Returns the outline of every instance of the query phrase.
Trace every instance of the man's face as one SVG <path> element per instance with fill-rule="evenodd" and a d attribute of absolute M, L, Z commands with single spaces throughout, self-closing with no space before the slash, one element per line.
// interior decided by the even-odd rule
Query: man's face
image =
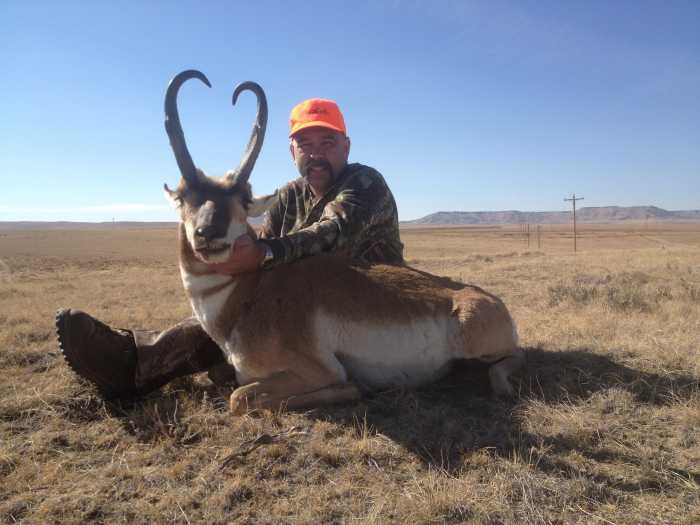
<path fill-rule="evenodd" d="M 291 138 L 290 150 L 299 172 L 309 183 L 315 196 L 320 197 L 329 189 L 335 179 L 346 166 L 350 147 L 350 139 L 340 132 L 320 127 L 302 129 Z"/>

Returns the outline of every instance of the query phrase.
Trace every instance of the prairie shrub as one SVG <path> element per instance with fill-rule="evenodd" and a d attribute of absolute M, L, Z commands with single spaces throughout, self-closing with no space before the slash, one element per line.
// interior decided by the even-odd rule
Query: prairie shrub
<path fill-rule="evenodd" d="M 673 294 L 670 287 L 664 284 L 660 285 L 653 282 L 650 276 L 642 272 L 623 272 L 615 274 L 608 274 L 602 277 L 583 275 L 576 276 L 569 282 L 563 281 L 548 288 L 550 306 L 555 306 L 567 302 L 577 305 L 599 304 L 608 309 L 615 311 L 630 311 L 649 312 L 661 302 L 673 299 Z"/>
<path fill-rule="evenodd" d="M 686 298 L 691 302 L 700 302 L 700 285 L 690 282 L 683 278 L 680 278 L 680 286 Z"/>

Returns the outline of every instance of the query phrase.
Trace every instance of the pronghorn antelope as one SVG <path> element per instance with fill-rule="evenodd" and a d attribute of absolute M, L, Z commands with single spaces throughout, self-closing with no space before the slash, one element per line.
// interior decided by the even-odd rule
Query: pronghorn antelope
<path fill-rule="evenodd" d="M 509 375 L 522 364 L 523 356 L 518 346 L 515 325 L 504 304 L 496 297 L 475 286 L 465 285 L 408 267 L 384 265 L 365 267 L 331 255 L 316 256 L 247 274 L 226 276 L 215 273 L 208 264 L 224 261 L 234 240 L 244 233 L 255 235 L 246 218 L 260 215 L 272 204 L 274 196 L 252 198 L 249 178 L 263 141 L 267 117 L 267 103 L 262 87 L 252 82 L 241 83 L 234 91 L 233 104 L 244 89 L 254 92 L 257 98 L 257 116 L 249 144 L 239 167 L 220 178 L 211 178 L 195 167 L 186 146 L 175 101 L 180 87 L 187 80 L 194 77 L 209 85 L 207 78 L 198 71 L 184 71 L 171 80 L 165 98 L 166 128 L 182 177 L 176 190 L 164 189 L 178 207 L 181 216 L 179 247 L 181 277 L 196 317 L 235 368 L 238 385 L 230 397 L 230 408 L 237 415 L 254 408 L 299 407 L 357 399 L 362 392 L 401 385 L 414 386 L 438 379 L 456 359 L 477 358 L 493 363 L 489 369 L 490 384 L 497 395 L 512 395 Z"/>

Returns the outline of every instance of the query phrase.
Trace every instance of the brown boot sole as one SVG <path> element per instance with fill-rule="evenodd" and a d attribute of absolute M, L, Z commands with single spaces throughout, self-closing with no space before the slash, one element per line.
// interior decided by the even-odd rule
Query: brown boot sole
<path fill-rule="evenodd" d="M 69 368 L 82 380 L 87 381 L 96 387 L 102 396 L 107 400 L 122 399 L 129 400 L 139 396 L 139 394 L 136 390 L 125 392 L 119 392 L 114 389 L 99 383 L 99 379 L 92 379 L 95 377 L 94 372 L 82 364 L 80 356 L 75 345 L 71 344 L 70 338 L 69 321 L 69 317 L 70 309 L 61 309 L 56 312 L 55 321 L 56 335 L 60 352 Z"/>

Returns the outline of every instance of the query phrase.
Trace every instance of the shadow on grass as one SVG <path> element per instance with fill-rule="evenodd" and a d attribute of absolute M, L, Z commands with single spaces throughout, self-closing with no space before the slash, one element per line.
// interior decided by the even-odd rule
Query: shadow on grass
<path fill-rule="evenodd" d="M 521 395 L 547 402 L 558 402 L 584 399 L 597 392 L 616 387 L 630 392 L 637 402 L 659 405 L 667 404 L 675 400 L 686 399 L 700 387 L 700 379 L 686 374 L 669 372 L 663 375 L 638 370 L 616 362 L 611 356 L 596 354 L 584 348 L 564 351 L 545 351 L 538 348 L 526 348 L 528 364 L 525 371 L 521 376 Z"/>
<path fill-rule="evenodd" d="M 521 426 L 517 414 L 528 402 L 539 401 L 546 405 L 575 404 L 588 399 L 596 393 L 613 388 L 629 392 L 638 403 L 660 405 L 687 399 L 700 389 L 699 379 L 688 375 L 670 373 L 658 374 L 635 369 L 617 362 L 611 356 L 596 354 L 584 348 L 564 351 L 547 351 L 537 348 L 526 348 L 527 365 L 512 378 L 518 394 L 515 400 L 496 399 L 492 396 L 487 376 L 487 365 L 473 361 L 458 363 L 450 374 L 439 382 L 417 390 L 397 390 L 373 394 L 356 403 L 318 408 L 305 413 L 310 420 L 324 420 L 355 428 L 359 437 L 365 432 L 382 434 L 420 459 L 423 463 L 456 473 L 464 467 L 464 455 L 481 449 L 502 457 L 527 457 L 532 448 L 549 451 L 537 461 L 537 468 L 543 472 L 570 477 L 587 477 L 595 484 L 625 492 L 670 490 L 674 482 L 656 476 L 631 482 L 610 478 L 601 472 L 585 473 L 564 459 L 570 451 L 575 451 L 597 463 L 622 463 L 634 465 L 638 459 L 562 436 L 542 436 L 530 434 Z M 219 397 L 215 388 L 207 389 L 186 379 L 180 381 L 178 389 L 154 394 L 138 402 L 137 408 L 107 402 L 110 415 L 123 418 L 126 429 L 146 442 L 168 435 L 185 444 L 196 442 L 196 429 L 183 428 L 172 419 L 177 410 L 178 397 L 184 390 L 187 396 L 203 396 L 214 409 L 225 410 L 225 400 Z M 674 469 L 677 476 L 700 484 L 700 474 Z M 371 458 L 380 465 L 385 459 L 389 468 L 393 459 L 380 457 Z M 100 408 L 92 404 L 88 407 L 97 412 Z"/>
<path fill-rule="evenodd" d="M 449 471 L 460 470 L 464 453 L 485 449 L 506 458 L 517 452 L 525 458 L 532 446 L 548 447 L 559 456 L 574 449 L 596 461 L 597 449 L 580 450 L 580 444 L 559 437 L 542 443 L 543 437 L 529 434 L 521 426 L 515 414 L 529 401 L 536 400 L 552 406 L 562 403 L 570 404 L 585 400 L 594 394 L 614 387 L 630 392 L 638 403 L 660 405 L 688 398 L 700 388 L 699 378 L 681 374 L 661 375 L 634 369 L 616 362 L 612 357 L 593 353 L 584 348 L 564 351 L 545 351 L 538 348 L 526 348 L 527 365 L 512 378 L 518 394 L 514 401 L 493 398 L 488 382 L 486 365 L 476 362 L 460 362 L 446 378 L 430 386 L 414 391 L 395 391 L 376 394 L 357 404 L 313 410 L 309 416 L 349 425 L 364 426 L 384 435 L 413 453 L 427 465 L 439 466 Z M 537 468 L 559 472 L 569 467 L 552 461 L 540 461 Z M 677 472 L 685 478 L 699 481 L 697 473 Z M 660 485 L 657 480 L 648 480 L 647 489 Z M 634 484 L 629 490 L 640 490 L 640 484 Z"/>

